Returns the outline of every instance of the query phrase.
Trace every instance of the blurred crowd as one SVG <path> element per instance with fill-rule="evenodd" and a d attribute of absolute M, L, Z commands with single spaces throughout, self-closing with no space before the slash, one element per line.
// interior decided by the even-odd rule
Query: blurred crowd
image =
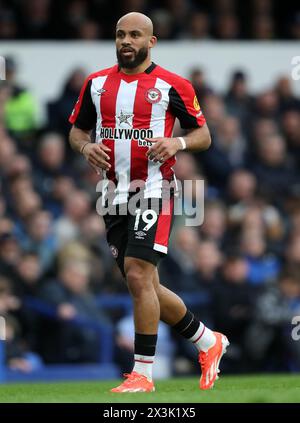
<path fill-rule="evenodd" d="M 49 39 L 67 39 L 88 40 L 109 39 L 114 38 L 116 20 L 122 15 L 131 11 L 138 11 L 149 15 L 154 23 L 156 35 L 162 39 L 218 39 L 222 40 L 247 39 L 263 40 L 278 39 L 300 39 L 300 8 L 295 1 L 287 0 L 283 2 L 268 0 L 248 0 L 243 2 L 235 0 L 115 0 L 64 0 L 60 1 L 48 0 L 0 0 L 0 39 L 44 40 Z"/>
<path fill-rule="evenodd" d="M 191 69 L 189 77 L 194 86 L 212 135 L 212 145 L 208 151 L 192 155 L 188 152 L 179 153 L 175 169 L 179 181 L 205 179 L 204 223 L 196 227 L 185 226 L 184 216 L 176 216 L 168 257 L 161 262 L 159 269 L 162 283 L 190 299 L 193 312 L 208 325 L 227 334 L 232 342 L 224 365 L 227 372 L 263 371 L 300 371 L 300 345 L 291 338 L 293 316 L 300 315 L 300 100 L 293 93 L 289 77 L 283 76 L 275 81 L 272 88 L 254 95 L 248 89 L 247 74 L 240 70 L 234 71 L 226 92 L 220 93 L 206 83 L 205 73 L 199 68 Z M 92 328 L 70 325 L 77 318 L 115 328 L 116 359 L 121 367 L 128 370 L 133 345 L 131 319 L 122 310 L 99 307 L 98 299 L 105 294 L 127 294 L 126 286 L 107 246 L 104 224 L 95 207 L 99 195 L 95 188 L 99 177 L 83 158 L 72 151 L 67 141 L 70 126 L 67 120 L 86 76 L 83 69 L 75 69 L 66 81 L 60 97 L 47 105 L 48 119 L 43 129 L 36 124 L 36 103 L 31 93 L 17 82 L 14 58 L 7 58 L 7 79 L 0 84 L 0 312 L 7 319 L 7 363 L 12 368 L 29 371 L 48 363 L 70 363 L 97 362 L 102 342 Z M 176 338 L 169 328 L 163 326 L 160 346 L 162 367 L 176 373 L 194 373 L 195 354 L 188 343 Z M 187 214 L 198 193 L 193 184 L 184 191 L 184 209 Z M 32 298 L 40 301 L 46 306 L 42 316 L 32 304 Z M 181 131 L 177 126 L 176 135 L 182 135 Z"/>

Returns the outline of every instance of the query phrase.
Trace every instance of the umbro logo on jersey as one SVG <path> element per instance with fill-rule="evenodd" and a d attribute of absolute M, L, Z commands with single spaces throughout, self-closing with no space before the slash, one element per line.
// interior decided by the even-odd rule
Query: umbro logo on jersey
<path fill-rule="evenodd" d="M 133 126 L 132 123 L 132 121 L 134 114 L 130 113 L 124 113 L 121 109 L 119 116 L 116 116 L 119 121 L 119 125 L 124 124 L 126 124 L 131 127 Z"/>
<path fill-rule="evenodd" d="M 108 90 L 101 88 L 96 91 L 98 96 L 100 96 Z"/>
<path fill-rule="evenodd" d="M 149 88 L 145 94 L 145 97 L 146 101 L 152 104 L 158 103 L 161 99 L 162 98 L 162 94 L 160 90 L 156 88 Z"/>

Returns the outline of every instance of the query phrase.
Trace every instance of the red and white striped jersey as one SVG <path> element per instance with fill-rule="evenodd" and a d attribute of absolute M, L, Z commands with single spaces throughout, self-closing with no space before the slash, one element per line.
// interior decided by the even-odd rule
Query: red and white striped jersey
<path fill-rule="evenodd" d="M 145 197 L 161 198 L 163 180 L 171 181 L 174 177 L 173 166 L 176 160 L 174 156 L 163 163 L 156 163 L 148 159 L 146 153 L 151 144 L 144 138 L 163 137 L 172 137 L 175 118 L 179 119 L 182 128 L 189 129 L 200 127 L 205 123 L 205 119 L 200 108 L 194 89 L 189 81 L 152 63 L 150 67 L 142 73 L 129 75 L 122 72 L 117 65 L 92 74 L 86 79 L 71 115 L 69 121 L 77 127 L 84 130 L 90 130 L 96 127 L 96 142 L 106 144 L 112 150 L 109 154 L 111 167 L 107 172 L 103 171 L 103 177 L 114 182 L 116 186 L 116 196 L 115 203 L 123 203 L 128 201 L 130 183 L 135 180 L 144 180 L 144 190 Z"/>

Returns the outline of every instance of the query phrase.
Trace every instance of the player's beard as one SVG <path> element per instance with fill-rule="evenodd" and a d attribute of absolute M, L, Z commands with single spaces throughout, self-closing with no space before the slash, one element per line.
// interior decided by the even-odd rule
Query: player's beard
<path fill-rule="evenodd" d="M 119 66 L 122 68 L 129 69 L 133 69 L 137 67 L 145 61 L 148 55 L 148 48 L 146 47 L 142 47 L 136 54 L 134 51 L 134 57 L 133 59 L 122 56 L 122 55 L 118 49 L 116 51 L 117 58 Z"/>

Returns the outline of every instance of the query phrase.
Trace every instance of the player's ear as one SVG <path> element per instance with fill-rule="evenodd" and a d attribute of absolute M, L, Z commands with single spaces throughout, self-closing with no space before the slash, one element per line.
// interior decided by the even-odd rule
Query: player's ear
<path fill-rule="evenodd" d="M 151 37 L 149 41 L 149 47 L 152 48 L 156 45 L 157 41 L 157 39 L 154 35 L 152 36 Z"/>

